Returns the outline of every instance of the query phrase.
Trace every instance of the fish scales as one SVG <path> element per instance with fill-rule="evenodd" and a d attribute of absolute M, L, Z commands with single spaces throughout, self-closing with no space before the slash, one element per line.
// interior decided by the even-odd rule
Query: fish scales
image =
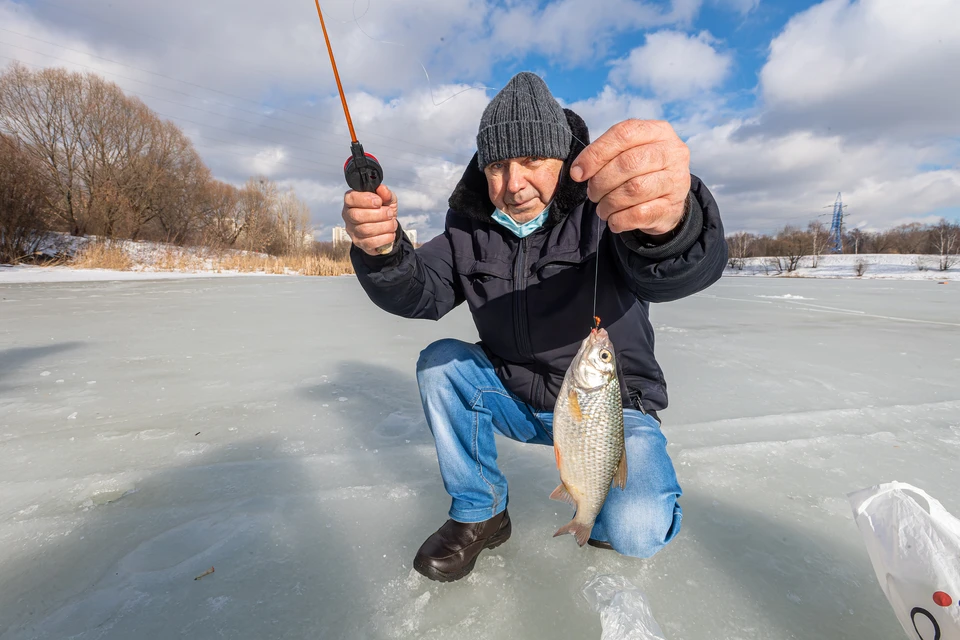
<path fill-rule="evenodd" d="M 625 471 L 622 402 L 613 349 L 606 332 L 602 330 L 591 332 L 571 364 L 561 388 L 554 414 L 554 441 L 562 484 L 550 497 L 574 503 L 578 509 L 574 519 L 554 535 L 573 533 L 581 546 L 585 543 L 610 490 L 612 481 L 617 477 L 621 486 L 625 479 Z"/>

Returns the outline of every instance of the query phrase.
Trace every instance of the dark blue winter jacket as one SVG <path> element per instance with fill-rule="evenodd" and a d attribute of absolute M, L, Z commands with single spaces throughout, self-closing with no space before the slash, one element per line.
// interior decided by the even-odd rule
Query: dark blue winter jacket
<path fill-rule="evenodd" d="M 370 256 L 354 247 L 350 255 L 360 282 L 370 299 L 381 309 L 406 318 L 438 319 L 463 302 L 468 303 L 483 347 L 503 383 L 512 393 L 538 410 L 552 411 L 566 370 L 593 323 L 594 280 L 599 247 L 597 313 L 612 339 L 619 366 L 624 405 L 659 411 L 667 406 L 666 382 L 654 354 L 654 331 L 648 316 L 649 304 L 673 301 L 705 289 L 720 278 L 728 256 L 718 207 L 709 190 L 693 175 L 685 218 L 669 242 L 652 245 L 641 233 L 614 234 L 596 216 L 596 205 L 586 198 L 586 185 L 568 179 L 568 168 L 583 148 L 581 141 L 589 143 L 587 127 L 580 117 L 567 109 L 567 119 L 576 136 L 545 226 L 521 240 L 490 218 L 495 209 L 489 198 L 486 180 L 475 155 L 449 201 L 444 233 L 415 249 L 398 228 L 394 250 L 386 256 Z"/>

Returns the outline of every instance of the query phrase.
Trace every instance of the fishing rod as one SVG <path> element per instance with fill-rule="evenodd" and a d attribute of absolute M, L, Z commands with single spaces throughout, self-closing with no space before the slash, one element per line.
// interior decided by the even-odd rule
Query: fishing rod
<path fill-rule="evenodd" d="M 374 155 L 365 152 L 356 134 L 341 81 L 320 5 L 319 0 L 315 0 L 317 10 L 347 123 L 352 142 L 351 147 L 351 155 L 344 165 L 344 172 L 346 181 L 349 187 L 355 191 L 374 193 L 383 181 L 383 169 Z M 379 254 L 387 254 L 393 249 L 393 242 L 376 249 Z"/>

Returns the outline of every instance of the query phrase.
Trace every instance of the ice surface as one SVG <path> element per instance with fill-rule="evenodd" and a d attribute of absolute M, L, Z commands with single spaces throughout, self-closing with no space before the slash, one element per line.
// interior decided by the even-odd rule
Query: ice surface
<path fill-rule="evenodd" d="M 79 269 L 61 266 L 45 267 L 22 265 L 0 265 L 0 284 L 47 283 L 82 282 L 161 280 L 196 278 L 210 278 L 244 276 L 263 276 L 263 273 L 227 271 L 218 274 L 214 270 L 189 272 L 139 271 L 125 271 L 102 269 Z"/>
<path fill-rule="evenodd" d="M 410 570 L 413 555 L 424 538 L 444 522 L 448 505 L 418 399 L 413 367 L 421 347 L 440 337 L 476 338 L 465 308 L 436 323 L 392 318 L 367 301 L 354 278 L 243 278 L 0 285 L 0 639 L 263 638 L 600 638 L 600 619 L 578 594 L 598 574 L 622 575 L 643 591 L 668 639 L 902 639 L 902 631 L 878 587 L 845 494 L 879 482 L 899 479 L 925 489 L 960 514 L 960 290 L 930 282 L 726 279 L 696 298 L 652 307 L 660 357 L 670 384 L 671 408 L 661 414 L 685 494 L 681 535 L 651 561 L 629 559 L 551 536 L 570 516 L 569 508 L 547 499 L 557 480 L 552 451 L 500 440 L 500 462 L 511 483 L 512 540 L 482 555 L 472 575 L 454 584 L 431 583 Z M 216 573 L 193 580 L 213 565 Z"/>

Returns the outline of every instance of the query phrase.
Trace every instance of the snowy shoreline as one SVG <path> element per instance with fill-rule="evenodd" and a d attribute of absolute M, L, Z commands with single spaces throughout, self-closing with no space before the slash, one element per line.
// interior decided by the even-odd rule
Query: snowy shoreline
<path fill-rule="evenodd" d="M 783 272 L 779 273 L 776 268 L 770 265 L 771 258 L 746 258 L 742 270 L 727 267 L 724 272 L 724 277 L 756 277 L 822 279 L 853 279 L 935 281 L 960 281 L 960 264 L 946 271 L 937 270 L 939 256 L 914 254 L 868 254 L 850 255 L 820 255 L 817 268 L 812 267 L 813 257 L 804 257 L 796 271 L 788 273 L 785 266 Z M 859 277 L 856 273 L 856 266 L 862 261 L 864 272 Z M 780 258 L 781 262 L 786 266 L 787 258 Z M 922 271 L 918 265 L 925 266 Z"/>

